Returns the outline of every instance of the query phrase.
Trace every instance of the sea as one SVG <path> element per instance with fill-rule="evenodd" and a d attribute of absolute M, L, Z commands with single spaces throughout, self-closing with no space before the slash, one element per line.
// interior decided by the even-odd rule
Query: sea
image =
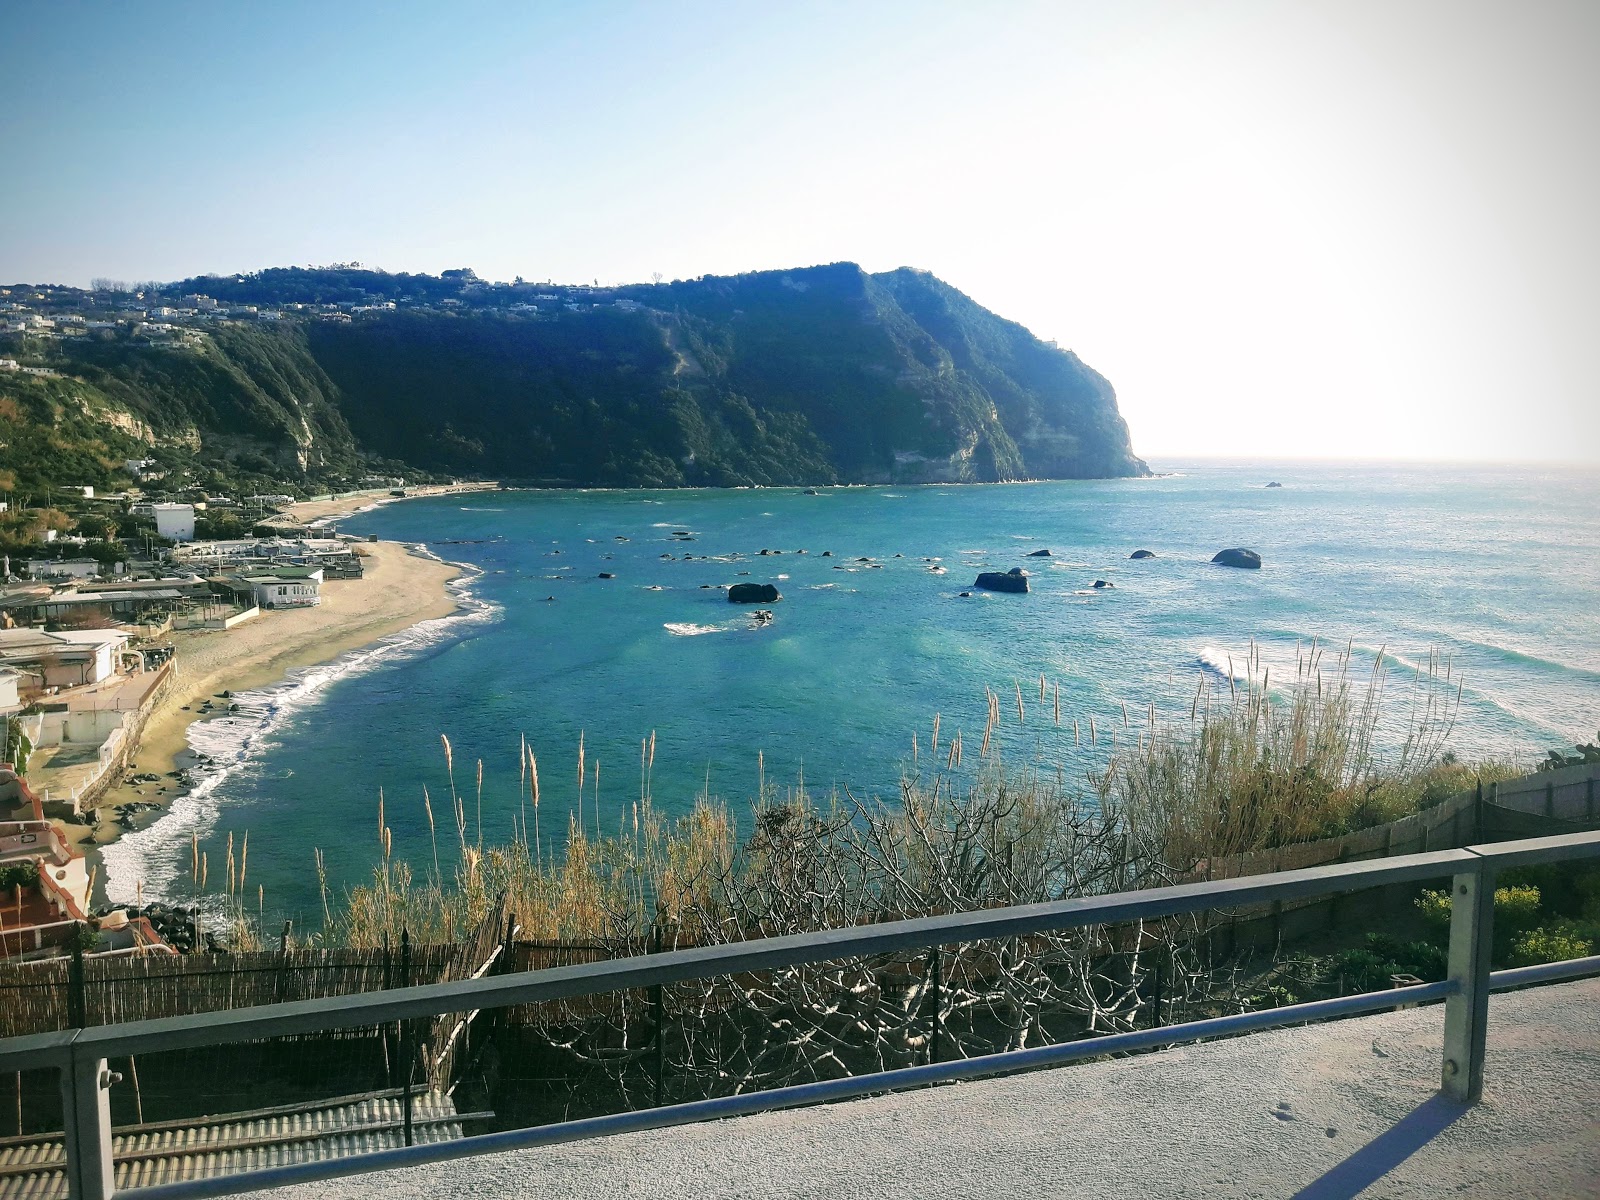
<path fill-rule="evenodd" d="M 1313 643 L 1365 679 L 1382 654 L 1391 711 L 1380 752 L 1394 754 L 1418 687 L 1460 698 L 1445 744 L 1461 758 L 1535 758 L 1595 736 L 1600 723 L 1600 477 L 1580 468 L 1165 460 L 1154 478 L 989 485 L 795 489 L 510 491 L 385 504 L 342 521 L 341 532 L 403 541 L 462 567 L 459 611 L 237 699 L 240 711 L 194 725 L 195 784 L 152 824 L 100 849 L 106 894 L 116 902 L 198 899 L 190 839 L 208 854 L 208 892 L 218 893 L 228 839 L 248 843 L 246 891 L 268 920 L 322 925 L 318 853 L 332 903 L 381 862 L 379 799 L 393 854 L 423 875 L 433 863 L 425 786 L 446 848 L 453 841 L 452 778 L 472 840 L 510 841 L 525 816 L 524 745 L 537 760 L 546 851 L 578 815 L 581 740 L 584 827 L 612 834 L 628 821 L 647 767 L 656 809 L 677 816 L 707 794 L 747 817 L 760 789 L 895 800 L 903 778 L 947 765 L 951 738 L 962 735 L 964 772 L 974 770 L 993 695 L 1000 701 L 993 749 L 1010 769 L 1046 769 L 1074 786 L 1155 721 L 1184 720 L 1197 694 L 1286 684 Z M 774 583 L 782 595 L 762 622 L 719 589 L 740 582 Z M 1029 571 L 1027 595 L 975 592 L 978 571 Z M 1214 553 L 1237 546 L 1260 553 L 1258 572 L 1213 565 Z"/>

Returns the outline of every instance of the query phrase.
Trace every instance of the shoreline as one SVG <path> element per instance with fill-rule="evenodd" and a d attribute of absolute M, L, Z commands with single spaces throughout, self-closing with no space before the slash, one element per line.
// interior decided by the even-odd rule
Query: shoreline
<path fill-rule="evenodd" d="M 334 523 L 344 518 L 389 504 L 407 500 L 498 491 L 501 486 L 498 482 L 487 481 L 450 485 L 423 485 L 405 490 L 406 494 L 397 496 L 384 489 L 358 493 L 347 493 L 332 499 L 299 501 L 289 506 L 281 515 L 305 526 L 313 522 Z"/>
<path fill-rule="evenodd" d="M 161 784 L 114 784 L 99 798 L 94 825 L 65 825 L 68 838 L 86 851 L 115 841 L 126 831 L 115 822 L 114 806 L 136 802 L 160 805 L 136 817 L 135 831 L 160 820 L 188 787 L 169 776 L 190 751 L 189 731 L 196 722 L 228 713 L 225 700 L 211 712 L 200 711 L 201 704 L 225 691 L 236 693 L 280 684 L 293 670 L 327 663 L 420 623 L 452 615 L 462 608 L 449 586 L 462 574 L 460 567 L 396 542 L 360 543 L 366 566 L 362 579 L 325 581 L 320 605 L 312 608 L 269 611 L 228 631 L 179 631 L 173 634 L 178 672 L 148 721 L 127 772 L 162 776 Z M 103 890 L 106 880 L 102 870 L 96 889 Z M 92 829 L 96 842 L 86 844 Z"/>

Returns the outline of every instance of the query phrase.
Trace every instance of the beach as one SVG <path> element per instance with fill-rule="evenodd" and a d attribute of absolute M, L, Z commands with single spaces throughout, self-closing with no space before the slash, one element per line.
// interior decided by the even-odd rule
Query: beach
<path fill-rule="evenodd" d="M 395 496 L 392 490 L 383 489 L 343 494 L 332 498 L 297 502 L 284 510 L 283 516 L 302 525 L 317 521 L 334 521 L 353 513 L 401 500 L 498 490 L 500 485 L 495 482 L 474 482 L 448 485 L 421 485 L 404 489 L 404 496 Z"/>
<path fill-rule="evenodd" d="M 446 585 L 461 572 L 457 566 L 414 553 L 400 542 L 360 543 L 366 569 L 362 579 L 325 581 L 321 589 L 322 604 L 312 608 L 265 611 L 258 617 L 225 631 L 180 631 L 174 634 L 177 673 L 168 691 L 148 720 L 136 757 L 137 772 L 163 776 L 163 784 L 117 785 L 102 796 L 95 839 L 105 843 L 121 831 L 111 818 L 116 805 L 135 801 L 165 803 L 180 794 L 176 782 L 166 778 L 187 746 L 188 727 L 203 715 L 198 710 L 204 699 L 276 683 L 296 668 L 322 663 L 421 622 L 449 615 L 458 607 Z M 68 832 L 82 838 L 88 828 L 68 825 Z"/>

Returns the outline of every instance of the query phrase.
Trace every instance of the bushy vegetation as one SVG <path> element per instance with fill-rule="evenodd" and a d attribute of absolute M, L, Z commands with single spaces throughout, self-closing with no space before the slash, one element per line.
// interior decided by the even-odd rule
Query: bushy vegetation
<path fill-rule="evenodd" d="M 1385 704 L 1393 682 L 1382 655 L 1360 679 L 1349 651 L 1330 654 L 1315 642 L 1298 656 L 1294 677 L 1274 680 L 1252 651 L 1240 681 L 1230 677 L 1223 692 L 1203 677 L 1191 702 L 1189 722 L 1158 726 L 1133 749 L 1117 753 L 1093 779 L 1100 799 L 1148 825 L 1167 861 L 1185 872 L 1213 856 L 1233 855 L 1342 834 L 1400 818 L 1473 785 L 1519 773 L 1511 764 L 1461 765 L 1445 750 L 1461 693 L 1446 667 L 1414 672 L 1401 704 Z M 1387 754 L 1380 749 L 1387 734 L 1396 748 Z M 1401 723 L 1384 731 L 1385 718 Z"/>

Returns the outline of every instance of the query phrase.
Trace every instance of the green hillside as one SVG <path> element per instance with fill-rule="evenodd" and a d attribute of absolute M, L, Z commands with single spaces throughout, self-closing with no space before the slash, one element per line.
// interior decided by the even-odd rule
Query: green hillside
<path fill-rule="evenodd" d="M 198 323 L 167 345 L 104 332 L 89 337 L 0 340 L 0 350 L 58 370 L 59 379 L 0 374 L 0 401 L 16 411 L 0 459 L 24 483 L 113 483 L 121 459 L 149 455 L 165 467 L 250 484 L 337 485 L 377 466 L 539 483 L 644 486 L 973 481 L 1143 474 L 1108 382 L 1072 354 L 1044 343 L 926 273 L 906 269 L 870 276 L 851 263 L 609 290 L 485 284 L 467 271 L 426 278 L 346 270 L 278 270 L 227 280 L 184 280 L 163 292 L 206 290 L 231 302 L 291 306 L 280 321 Z M 399 308 L 374 308 L 396 295 Z"/>

